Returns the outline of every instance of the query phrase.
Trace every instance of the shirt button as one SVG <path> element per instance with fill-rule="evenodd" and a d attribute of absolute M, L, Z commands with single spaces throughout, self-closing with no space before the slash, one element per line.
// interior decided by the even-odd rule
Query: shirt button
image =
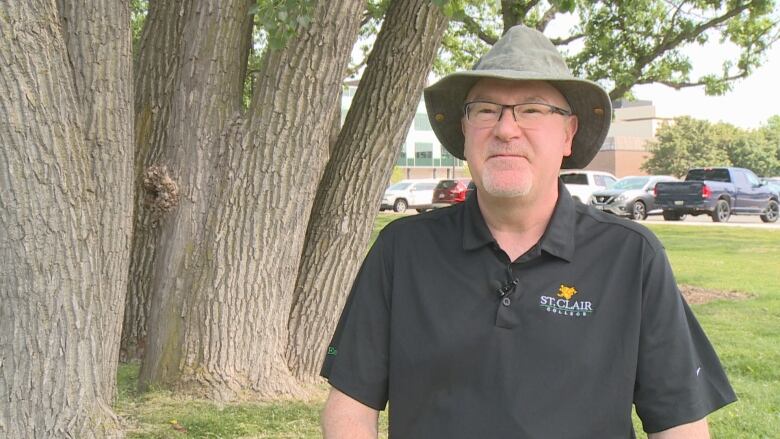
<path fill-rule="evenodd" d="M 511 305 L 511 299 L 507 297 L 504 297 L 502 300 L 502 304 L 507 307 Z"/>

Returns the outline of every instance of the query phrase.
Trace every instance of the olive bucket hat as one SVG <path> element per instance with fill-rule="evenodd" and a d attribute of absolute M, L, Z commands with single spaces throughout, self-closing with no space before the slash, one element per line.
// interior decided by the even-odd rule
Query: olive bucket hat
<path fill-rule="evenodd" d="M 600 149 L 609 129 L 611 118 L 611 101 L 605 90 L 595 82 L 576 78 L 571 74 L 562 57 L 553 44 L 541 33 L 533 29 L 521 25 L 510 28 L 477 63 L 472 70 L 450 74 L 424 90 L 424 95 L 428 116 L 435 134 L 444 147 L 455 157 L 464 159 L 464 139 L 461 123 L 466 96 L 477 81 L 483 78 L 493 78 L 509 80 L 535 80 L 546 81 L 558 90 L 566 99 L 573 113 L 578 119 L 578 129 L 573 140 L 571 156 L 563 158 L 562 168 L 583 168 L 590 162 Z"/>

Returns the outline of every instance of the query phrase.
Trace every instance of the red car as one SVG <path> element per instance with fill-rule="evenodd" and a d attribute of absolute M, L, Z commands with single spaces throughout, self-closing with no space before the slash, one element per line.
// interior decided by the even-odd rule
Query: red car
<path fill-rule="evenodd" d="M 470 179 L 459 179 L 455 180 L 451 179 L 440 180 L 433 193 L 432 205 L 435 207 L 444 207 L 464 201 L 471 190 L 473 190 L 473 186 Z"/>

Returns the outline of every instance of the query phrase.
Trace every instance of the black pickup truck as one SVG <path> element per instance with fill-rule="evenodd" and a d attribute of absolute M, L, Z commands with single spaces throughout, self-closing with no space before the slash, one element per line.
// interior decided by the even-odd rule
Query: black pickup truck
<path fill-rule="evenodd" d="M 688 214 L 694 215 L 709 214 L 714 222 L 727 222 L 731 214 L 747 214 L 760 215 L 763 222 L 776 222 L 780 213 L 778 195 L 765 184 L 749 169 L 728 167 L 726 168 L 698 168 L 689 170 L 683 182 L 659 182 L 655 187 L 654 193 L 656 206 L 662 208 L 664 220 L 679 220 Z"/>

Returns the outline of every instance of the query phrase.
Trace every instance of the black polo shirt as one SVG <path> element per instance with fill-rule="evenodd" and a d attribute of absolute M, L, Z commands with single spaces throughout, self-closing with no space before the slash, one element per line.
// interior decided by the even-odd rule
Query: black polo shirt
<path fill-rule="evenodd" d="M 574 201 L 560 182 L 559 199 L 548 227 L 538 244 L 514 262 L 499 248 L 486 225 L 477 204 L 476 193 L 460 205 L 400 219 L 386 226 L 369 252 L 356 279 L 327 354 L 321 373 L 335 388 L 370 407 L 382 410 L 388 401 L 391 438 L 632 438 L 631 408 L 633 402 L 647 432 L 656 432 L 696 420 L 736 399 L 714 351 L 677 287 L 665 253 L 658 239 L 643 226 L 595 210 Z"/>

